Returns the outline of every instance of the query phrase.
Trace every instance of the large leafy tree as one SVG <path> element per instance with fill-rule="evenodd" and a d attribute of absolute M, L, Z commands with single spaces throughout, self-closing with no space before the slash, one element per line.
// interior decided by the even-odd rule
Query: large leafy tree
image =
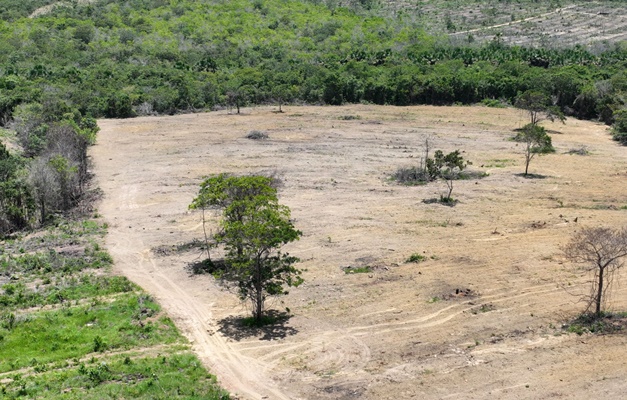
<path fill-rule="evenodd" d="M 260 176 L 231 176 L 227 174 L 219 174 L 207 177 L 201 184 L 198 195 L 192 202 L 188 208 L 201 210 L 203 228 L 209 261 L 211 261 L 210 250 L 215 243 L 211 243 L 211 235 L 207 233 L 207 212 L 211 210 L 222 210 L 224 213 L 228 207 L 229 211 L 229 217 L 233 221 L 242 221 L 244 209 L 247 200 L 259 196 L 263 196 L 269 201 L 277 202 L 276 180 L 272 177 Z"/>
<path fill-rule="evenodd" d="M 216 244 L 223 244 L 225 252 L 225 258 L 217 274 L 223 283 L 236 288 L 241 299 L 250 301 L 254 319 L 259 324 L 262 320 L 266 299 L 270 296 L 286 295 L 288 287 L 297 286 L 302 283 L 301 272 L 294 264 L 300 260 L 281 251 L 282 246 L 300 238 L 301 232 L 295 229 L 291 221 L 289 208 L 278 203 L 276 181 L 273 177 L 259 176 L 230 176 L 223 174 L 206 178 L 202 185 L 198 196 L 189 207 L 203 210 L 212 208 L 221 209 L 223 214 L 218 233 L 212 237 Z"/>

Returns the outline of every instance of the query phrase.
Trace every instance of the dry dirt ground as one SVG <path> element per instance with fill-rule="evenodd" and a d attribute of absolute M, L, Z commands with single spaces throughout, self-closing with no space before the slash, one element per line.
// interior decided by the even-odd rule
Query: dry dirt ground
<path fill-rule="evenodd" d="M 557 153 L 533 159 L 529 171 L 542 176 L 524 179 L 521 146 L 510 140 L 513 130 L 525 124 L 527 116 L 518 110 L 477 107 L 394 107 L 355 105 L 343 107 L 289 107 L 282 115 L 269 108 L 245 109 L 242 115 L 231 115 L 224 111 L 201 114 L 100 121 L 98 144 L 91 149 L 97 181 L 105 196 L 98 210 L 110 224 L 107 242 L 118 270 L 153 294 L 170 314 L 223 385 L 241 399 L 459 399 L 622 398 L 627 391 L 627 335 L 596 336 L 565 333 L 560 325 L 583 309 L 577 295 L 587 291 L 588 276 L 564 260 L 560 248 L 580 226 L 618 226 L 627 223 L 627 149 L 612 141 L 605 125 L 569 119 L 565 125 L 544 123 L 551 131 Z M 276 311 L 292 310 L 292 318 L 260 332 L 238 329 L 237 319 L 249 313 L 234 294 L 220 288 L 209 275 L 191 275 L 187 265 L 202 256 L 196 251 L 159 255 L 153 248 L 185 243 L 202 236 L 200 215 L 187 209 L 204 175 L 218 173 L 248 174 L 274 171 L 282 177 L 281 202 L 289 206 L 302 239 L 286 249 L 301 258 L 306 283 L 268 306 Z M 415 187 L 399 186 L 388 178 L 399 167 L 416 164 L 425 138 L 430 135 L 434 148 L 448 152 L 459 148 L 473 164 L 470 169 L 490 174 L 481 180 L 456 181 L 453 196 L 460 201 L 455 207 L 423 203 L 445 191 L 444 182 Z M 609 307 L 627 311 L 627 293 L 619 280 Z M 371 266 L 372 273 L 345 274 L 343 266 Z M 269 140 L 245 139 L 250 130 L 266 131 Z M 421 264 L 404 262 L 414 252 L 427 257 Z M 566 154 L 585 145 L 589 155 Z"/>

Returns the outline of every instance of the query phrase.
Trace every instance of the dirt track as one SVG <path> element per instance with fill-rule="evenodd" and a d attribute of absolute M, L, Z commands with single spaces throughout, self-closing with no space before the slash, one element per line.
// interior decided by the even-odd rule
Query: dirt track
<path fill-rule="evenodd" d="M 153 294 L 194 344 L 194 349 L 226 388 L 246 399 L 294 399 L 525 398 L 618 398 L 627 393 L 625 335 L 595 337 L 561 333 L 560 324 L 583 307 L 572 294 L 586 292 L 586 277 L 563 260 L 559 248 L 579 226 L 627 224 L 627 150 L 612 142 L 603 125 L 569 119 L 566 125 L 548 124 L 558 153 L 532 160 L 530 172 L 543 175 L 538 179 L 521 178 L 523 156 L 515 143 L 508 140 L 514 128 L 524 125 L 526 116 L 513 109 L 349 106 L 345 107 L 289 107 L 285 114 L 274 114 L 270 108 L 246 109 L 243 116 L 220 113 L 100 121 L 99 143 L 91 149 L 98 183 L 106 195 L 99 210 L 109 223 L 108 246 L 116 262 L 116 268 Z M 183 243 L 202 236 L 199 214 L 186 211 L 203 176 L 217 172 L 246 173 L 275 170 L 282 178 L 281 201 L 288 206 L 304 238 L 287 249 L 302 259 L 306 283 L 270 306 L 277 310 L 292 309 L 292 319 L 257 335 L 238 329 L 233 321 L 247 312 L 234 295 L 218 288 L 207 275 L 191 276 L 185 266 L 201 256 L 193 252 L 159 256 L 150 250 L 156 246 Z M 435 149 L 464 151 L 474 170 L 490 173 L 485 179 L 456 182 L 453 196 L 461 201 L 454 208 L 421 202 L 436 197 L 445 190 L 443 182 L 419 187 L 401 187 L 387 179 L 397 167 L 416 164 L 425 135 L 432 135 Z M 619 283 L 611 304 L 614 309 L 627 309 L 627 297 Z M 341 266 L 374 266 L 373 273 L 346 275 Z M 244 137 L 253 129 L 266 131 L 271 139 L 257 142 Z M 422 253 L 429 259 L 421 263 L 404 263 L 411 253 Z M 583 145 L 591 151 L 587 157 L 565 153 Z M 343 120 L 346 115 L 362 119 Z"/>

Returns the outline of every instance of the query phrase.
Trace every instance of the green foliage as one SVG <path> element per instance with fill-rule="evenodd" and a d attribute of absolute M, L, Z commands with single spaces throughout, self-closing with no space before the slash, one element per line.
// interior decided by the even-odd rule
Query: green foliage
<path fill-rule="evenodd" d="M 551 104 L 551 99 L 547 94 L 536 90 L 528 90 L 516 97 L 515 106 L 527 111 L 529 113 L 531 125 L 536 125 L 541 121 L 543 117 L 552 121 L 558 119 L 562 122 L 564 122 L 565 118 L 561 110 L 556 106 Z"/>
<path fill-rule="evenodd" d="M 427 257 L 421 254 L 417 253 L 413 253 L 407 258 L 405 262 L 410 263 L 418 263 L 423 261 L 427 259 Z"/>
<path fill-rule="evenodd" d="M 348 274 L 368 273 L 372 272 L 372 267 L 368 266 L 353 267 L 349 267 L 351 266 L 343 268 L 345 274 Z"/>
<path fill-rule="evenodd" d="M 224 209 L 232 205 L 233 203 L 244 202 L 248 199 L 254 198 L 261 195 L 270 201 L 274 201 L 278 200 L 277 195 L 276 184 L 273 178 L 262 176 L 245 176 L 239 177 L 226 174 L 219 174 L 207 178 L 201 183 L 198 196 L 194 199 L 188 208 L 192 209 L 211 208 Z M 233 213 L 238 214 L 237 209 Z"/>
<path fill-rule="evenodd" d="M 555 49 L 508 46 L 499 39 L 487 44 L 452 45 L 425 34 L 421 13 L 411 18 L 389 16 L 379 1 L 361 0 L 341 3 L 297 0 L 252 2 L 243 0 L 200 2 L 185 0 L 175 2 L 66 2 L 39 18 L 24 18 L 39 6 L 52 3 L 48 0 L 22 2 L 10 0 L 0 7 L 0 17 L 12 23 L 2 23 L 0 33 L 0 88 L 0 125 L 8 122 L 22 104 L 38 104 L 43 110 L 42 122 L 29 138 L 33 147 L 41 146 L 45 138 L 45 125 L 70 118 L 81 126 L 80 119 L 105 116 L 115 118 L 146 114 L 208 109 L 218 105 L 240 108 L 248 104 L 298 102 L 337 104 L 363 101 L 378 104 L 469 104 L 488 99 L 501 99 L 512 104 L 520 92 L 535 91 L 545 94 L 561 111 L 587 118 L 601 117 L 605 121 L 611 121 L 612 113 L 621 103 L 625 89 L 621 65 L 627 57 L 626 48 L 618 46 L 600 54 L 594 54 L 582 47 Z M 446 14 L 442 19 L 450 30 L 462 29 L 465 23 Z M 598 82 L 611 82 L 611 90 L 604 90 Z"/>
<path fill-rule="evenodd" d="M 621 109 L 614 113 L 615 122 L 614 122 L 612 131 L 614 140 L 619 142 L 624 145 L 627 145 L 627 109 Z"/>
<path fill-rule="evenodd" d="M 525 145 L 524 152 L 525 150 L 525 171 L 524 175 L 528 176 L 528 169 L 530 162 L 536 154 L 546 154 L 556 152 L 553 147 L 551 138 L 543 127 L 531 123 L 526 125 L 515 135 L 514 140 Z"/>
<path fill-rule="evenodd" d="M 285 287 L 296 286 L 302 284 L 301 271 L 293 266 L 299 259 L 280 252 L 282 246 L 299 238 L 302 233 L 295 229 L 290 219 L 290 213 L 288 208 L 279 204 L 274 179 L 263 176 L 245 176 L 239 177 L 222 174 L 207 178 L 201 185 L 200 193 L 193 201 L 189 208 L 205 208 L 214 207 L 223 209 L 223 218 L 221 222 L 221 231 L 214 236 L 216 242 L 224 246 L 225 254 L 225 267 L 215 272 L 226 284 L 236 286 L 242 300 L 251 300 L 254 318 L 258 320 L 262 317 L 266 297 L 288 294 Z"/>
<path fill-rule="evenodd" d="M 460 178 L 461 172 L 472 162 L 464 160 L 464 159 L 459 150 L 455 150 L 455 151 L 445 155 L 441 150 L 436 150 L 433 158 L 427 158 L 426 163 L 426 169 L 431 181 L 440 178 L 446 181 L 448 191 L 447 195 L 441 197 L 441 201 L 445 203 L 453 202 L 451 196 L 453 188 L 453 181 Z"/>
<path fill-rule="evenodd" d="M 131 359 L 127 356 L 112 356 L 105 361 L 81 362 L 77 365 L 72 364 L 62 369 L 52 368 L 32 374 L 15 375 L 13 380 L 4 384 L 3 398 L 14 399 L 25 396 L 36 398 L 58 398 L 60 392 L 64 394 L 63 398 L 76 398 L 93 399 L 114 398 L 153 399 L 159 398 L 176 399 L 204 399 L 227 400 L 230 395 L 218 387 L 215 377 L 209 374 L 202 368 L 198 359 L 188 352 L 181 354 L 171 354 L 156 356 L 135 356 Z M 45 368 L 45 364 L 37 364 Z"/>
<path fill-rule="evenodd" d="M 601 312 L 600 314 L 594 313 L 585 313 L 580 315 L 570 323 L 564 326 L 567 331 L 578 335 L 582 335 L 586 333 L 601 334 L 615 333 L 623 330 L 626 324 L 624 313 Z"/>

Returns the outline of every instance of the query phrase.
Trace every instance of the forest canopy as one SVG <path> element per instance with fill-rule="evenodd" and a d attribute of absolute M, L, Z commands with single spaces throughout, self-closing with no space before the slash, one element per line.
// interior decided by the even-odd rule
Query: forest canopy
<path fill-rule="evenodd" d="M 398 105 L 421 104 L 469 104 L 491 99 L 512 103 L 518 94 L 530 90 L 546 93 L 565 113 L 583 118 L 599 118 L 611 124 L 614 110 L 622 107 L 627 86 L 627 48 L 619 43 L 598 55 L 581 46 L 561 49 L 528 48 L 505 45 L 498 37 L 483 45 L 452 45 L 445 38 L 428 36 L 418 24 L 400 15 L 395 18 L 379 16 L 363 7 L 330 7 L 324 2 L 288 0 L 221 1 L 159 0 L 102 1 L 69 3 L 32 18 L 25 17 L 36 6 L 50 3 L 42 1 L 4 5 L 0 28 L 0 121 L 6 124 L 20 103 L 40 103 L 61 115 L 77 111 L 83 116 L 123 118 L 142 114 L 183 112 L 237 105 L 294 102 L 334 104 L 361 102 Z"/>

